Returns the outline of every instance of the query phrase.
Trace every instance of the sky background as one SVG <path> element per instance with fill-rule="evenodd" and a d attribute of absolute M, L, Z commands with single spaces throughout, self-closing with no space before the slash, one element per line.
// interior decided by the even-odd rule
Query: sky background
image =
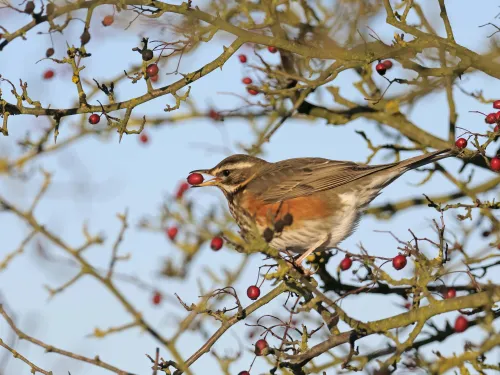
<path fill-rule="evenodd" d="M 187 279 L 182 281 L 161 278 L 158 274 L 165 257 L 179 255 L 164 234 L 142 231 L 136 227 L 140 217 L 157 215 L 163 198 L 174 191 L 190 170 L 212 167 L 231 152 L 240 151 L 234 146 L 239 142 L 251 143 L 252 133 L 245 121 L 231 119 L 218 124 L 206 118 L 146 129 L 151 141 L 143 146 L 135 135 L 125 136 L 120 144 L 114 133 L 108 140 L 90 136 L 69 147 L 38 159 L 30 168 L 35 171 L 38 165 L 53 173 L 53 183 L 35 212 L 38 221 L 76 247 L 83 242 L 82 223 L 87 222 L 92 233 L 104 233 L 107 239 L 104 246 L 92 248 L 86 255 L 93 265 L 105 267 L 109 261 L 112 244 L 121 226 L 115 215 L 128 209 L 131 227 L 126 234 L 120 253 L 131 253 L 131 261 L 118 263 L 117 272 L 138 276 L 171 297 L 177 292 L 187 303 L 195 302 L 199 292 L 197 280 L 207 280 L 204 271 L 207 267 L 218 273 L 225 266 L 231 267 L 242 257 L 227 247 L 215 254 L 206 246 L 195 260 Z M 146 352 L 152 356 L 157 345 L 153 338 L 137 329 L 109 336 L 103 340 L 85 337 L 95 329 L 130 323 L 130 317 L 113 296 L 91 278 L 85 278 L 51 300 L 43 285 L 58 287 L 75 275 L 75 268 L 45 261 L 37 255 L 35 246 L 28 246 L 24 255 L 15 259 L 0 275 L 1 299 L 15 315 L 21 329 L 49 344 L 91 357 L 97 354 L 104 360 L 125 370 L 140 374 L 150 373 Z M 377 144 L 385 142 L 372 123 L 360 119 L 345 126 L 326 126 L 324 121 L 308 122 L 290 119 L 274 136 L 265 156 L 270 161 L 305 156 L 364 162 L 369 154 L 365 143 L 355 130 L 363 130 Z M 76 94 L 69 69 L 47 60 L 40 61 L 50 44 L 49 35 L 36 35 L 37 31 L 47 31 L 45 25 L 29 32 L 26 41 L 17 40 L 3 50 L 0 56 L 0 74 L 16 83 L 20 77 L 28 83 L 31 97 L 53 107 L 72 107 Z M 139 55 L 131 49 L 138 46 L 143 22 L 123 32 L 126 23 L 118 17 L 114 27 L 104 28 L 100 23 L 103 16 L 110 13 L 111 6 L 97 9 L 91 27 L 92 38 L 88 46 L 93 56 L 85 61 L 84 76 L 102 81 L 118 75 L 139 61 Z M 372 255 L 395 256 L 398 246 L 391 237 L 374 231 L 390 230 L 405 240 L 409 239 L 407 228 L 411 228 L 421 236 L 432 236 L 431 220 L 440 218 L 434 210 L 419 207 L 396 215 L 389 221 L 377 221 L 370 217 L 364 217 L 357 232 L 341 245 L 356 253 L 361 241 Z M 240 78 L 252 73 L 233 56 L 223 67 L 191 85 L 191 98 L 204 110 L 213 106 L 221 111 L 241 107 L 241 99 L 227 93 L 247 95 Z M 492 28 L 477 27 L 491 21 L 500 10 L 497 0 L 472 3 L 446 1 L 457 43 L 480 53 L 485 51 Z M 116 283 L 151 324 L 168 338 L 174 330 L 176 318 L 186 314 L 177 304 L 165 303 L 155 308 L 151 303 L 151 294 L 126 283 Z M 110 372 L 53 354 L 46 354 L 38 347 L 22 342 L 17 347 L 18 351 L 39 366 L 56 374 L 98 375 Z M 410 119 L 429 131 L 442 137 L 447 133 L 448 111 L 445 92 L 433 93 L 413 107 Z M 405 311 L 397 305 L 402 299 L 361 295 L 344 300 L 342 306 L 355 318 L 368 322 Z M 437 176 L 423 188 L 414 185 L 424 177 L 412 171 L 386 189 L 374 205 L 414 196 L 442 194 L 451 187 Z M 9 137 L 0 137 L 0 156 L 14 157 L 20 153 L 16 143 L 29 130 L 39 134 L 48 121 L 27 116 L 9 118 Z M 235 374 L 248 367 L 252 359 L 250 352 L 252 341 L 247 338 L 247 330 L 241 323 L 226 334 L 214 347 L 218 354 L 234 354 L 239 347 L 245 354 L 231 370 Z M 40 173 L 25 182 L 0 175 L 0 194 L 21 207 L 28 208 L 41 183 Z M 16 248 L 30 230 L 12 215 L 1 213 L 0 218 L 0 259 Z M 490 107 L 479 104 L 454 89 L 459 126 L 475 131 L 484 131 L 485 125 L 480 115 L 468 112 L 474 110 L 488 112 Z M 181 60 L 180 72 L 191 72 L 217 57 L 232 38 L 222 35 Z M 483 90 L 484 97 L 491 98 L 498 93 L 499 83 L 491 77 L 475 73 L 461 81 L 462 87 L 470 91 Z M 444 355 L 460 351 L 466 339 L 479 340 L 485 332 L 475 327 L 459 337 L 450 338 L 439 348 Z M 254 283 L 258 265 L 263 263 L 262 256 L 255 254 L 235 288 L 244 295 L 247 287 Z M 56 57 L 60 57 L 66 42 L 76 43 L 82 27 L 82 22 L 73 22 L 64 36 L 54 35 Z M 202 208 L 220 200 L 222 195 L 214 190 L 191 190 L 186 194 Z M 0 10 L 0 24 L 11 31 L 30 21 L 28 16 Z M 186 359 L 202 344 L 199 335 L 188 333 L 179 341 L 178 349 Z M 142 81 L 134 85 L 128 82 L 117 86 L 117 101 L 139 95 L 146 90 Z M 345 71 L 334 83 L 346 97 L 362 100 L 351 85 L 353 74 Z M 219 374 L 220 370 L 209 353 L 192 367 L 194 374 Z M 444 36 L 437 1 L 420 1 L 434 27 Z M 161 98 L 139 107 L 137 114 L 161 115 L 165 104 L 173 104 L 172 98 Z M 386 43 L 391 41 L 394 30 L 381 17 L 369 24 Z M 11 359 L 4 374 L 29 374 L 29 368 L 22 362 Z M 79 119 L 70 117 L 62 122 L 60 140 L 64 139 Z M 263 358 L 257 358 L 251 375 L 270 369 Z M 475 171 L 474 186 L 493 176 L 488 171 Z M 377 344 L 377 337 L 359 342 L 361 353 Z M 146 26 L 151 40 L 162 38 L 161 28 Z M 475 237 L 469 247 L 473 252 L 485 245 L 484 240 Z M 447 159 L 443 165 L 458 174 L 459 162 Z M 56 77 L 50 81 L 40 79 L 48 68 L 55 69 Z M 180 79 L 179 75 L 164 75 L 159 83 L 165 84 Z M 314 102 L 330 105 L 328 95 L 321 96 L 314 94 Z M 456 312 L 438 317 L 437 322 L 454 321 Z M 0 320 L 0 338 L 5 339 L 10 329 Z M 445 217 L 450 228 L 458 225 L 449 211 Z M 405 76 L 396 62 L 391 76 Z M 330 259 L 329 268 L 334 273 L 340 258 Z M 10 99 L 8 85 L 3 81 L 0 86 L 6 98 Z M 277 62 L 278 56 L 263 52 L 266 61 Z M 48 246 L 51 254 L 63 256 L 62 250 Z M 280 311 L 281 301 L 271 305 L 268 311 Z M 173 71 L 176 59 L 160 72 Z M 410 275 L 411 261 L 409 266 L 398 275 Z M 251 62 L 257 62 L 250 49 L 246 48 Z M 347 280 L 354 278 L 347 273 L 341 276 Z M 262 292 L 272 289 L 266 282 Z M 215 326 L 205 325 L 210 334 Z M 380 156 L 372 162 L 385 162 Z M 455 276 L 449 281 L 461 283 Z M 170 356 L 162 350 L 165 360 Z"/>

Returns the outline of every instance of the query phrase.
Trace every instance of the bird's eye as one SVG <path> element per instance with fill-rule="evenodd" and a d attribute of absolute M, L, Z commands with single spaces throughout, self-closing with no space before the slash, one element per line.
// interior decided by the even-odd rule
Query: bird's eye
<path fill-rule="evenodd" d="M 222 175 L 226 177 L 230 175 L 230 170 L 223 170 L 222 173 Z"/>

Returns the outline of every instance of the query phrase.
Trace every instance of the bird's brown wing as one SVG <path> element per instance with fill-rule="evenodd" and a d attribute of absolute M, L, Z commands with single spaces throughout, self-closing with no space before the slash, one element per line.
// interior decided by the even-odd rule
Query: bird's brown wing
<path fill-rule="evenodd" d="M 258 198 L 269 204 L 312 194 L 316 192 L 332 189 L 346 184 L 380 170 L 386 169 L 396 165 L 394 164 L 378 165 L 374 166 L 362 165 L 351 162 L 343 161 L 336 161 L 319 158 L 300 158 L 298 159 L 290 159 L 268 165 L 247 185 L 247 189 L 249 190 Z"/>

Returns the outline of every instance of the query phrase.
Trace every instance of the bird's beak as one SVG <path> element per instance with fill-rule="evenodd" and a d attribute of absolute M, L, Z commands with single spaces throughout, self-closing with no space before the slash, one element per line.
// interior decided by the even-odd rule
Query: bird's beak
<path fill-rule="evenodd" d="M 217 185 L 220 180 L 219 178 L 215 177 L 215 178 L 205 181 L 203 183 L 196 185 L 191 186 L 193 187 L 198 187 L 213 186 L 217 186 Z M 213 176 L 210 169 L 201 169 L 199 170 L 195 170 L 190 172 L 190 174 L 195 173 L 205 174 L 208 175 Z"/>

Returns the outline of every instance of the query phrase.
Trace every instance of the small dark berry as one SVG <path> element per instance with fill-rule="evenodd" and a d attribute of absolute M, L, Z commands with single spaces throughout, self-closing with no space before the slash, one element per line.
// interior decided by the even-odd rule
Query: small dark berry
<path fill-rule="evenodd" d="M 238 375 L 250 375 L 250 373 L 248 371 L 244 370 L 245 371 L 241 371 Z"/>
<path fill-rule="evenodd" d="M 24 12 L 27 14 L 32 14 L 35 8 L 35 5 L 33 1 L 28 1 L 26 4 Z"/>
<path fill-rule="evenodd" d="M 148 65 L 146 69 L 146 73 L 148 77 L 156 76 L 158 74 L 159 70 L 158 65 L 153 63 L 153 64 Z"/>
<path fill-rule="evenodd" d="M 268 228 L 266 228 L 263 233 L 263 237 L 267 243 L 271 242 L 274 236 L 274 233 L 272 229 Z"/>
<path fill-rule="evenodd" d="M 468 327 L 468 322 L 466 318 L 462 315 L 461 315 L 459 316 L 458 316 L 455 322 L 454 327 L 455 332 L 460 333 L 465 331 Z"/>
<path fill-rule="evenodd" d="M 492 113 L 488 114 L 485 118 L 485 122 L 489 124 L 492 124 L 496 122 L 496 113 Z"/>
<path fill-rule="evenodd" d="M 386 68 L 384 64 L 382 63 L 378 63 L 376 66 L 376 71 L 377 71 L 379 75 L 385 75 L 387 69 Z"/>
<path fill-rule="evenodd" d="M 444 297 L 446 299 L 451 299 L 456 297 L 456 290 L 454 288 L 450 288 L 445 292 Z"/>
<path fill-rule="evenodd" d="M 393 266 L 396 270 L 400 270 L 404 268 L 406 266 L 407 262 L 407 260 L 405 256 L 400 254 L 393 258 L 392 262 Z"/>
<path fill-rule="evenodd" d="M 178 233 L 178 228 L 174 226 L 169 228 L 166 231 L 167 236 L 168 236 L 171 241 L 174 241 Z"/>
<path fill-rule="evenodd" d="M 268 344 L 266 340 L 264 339 L 259 339 L 255 344 L 255 353 L 257 356 L 261 356 L 264 351 L 268 348 Z"/>
<path fill-rule="evenodd" d="M 388 60 L 384 60 L 383 62 L 382 60 L 382 63 L 386 69 L 387 70 L 391 69 L 393 65 L 392 61 Z"/>
<path fill-rule="evenodd" d="M 188 176 L 187 181 L 190 185 L 197 185 L 201 184 L 204 180 L 203 176 L 201 174 L 197 173 L 193 173 Z"/>
<path fill-rule="evenodd" d="M 455 144 L 457 148 L 462 149 L 466 148 L 467 146 L 467 140 L 463 138 L 458 138 Z"/>
<path fill-rule="evenodd" d="M 254 300 L 258 299 L 260 295 L 260 288 L 254 285 L 247 288 L 247 295 L 249 299 Z"/>
<path fill-rule="evenodd" d="M 493 107 L 493 108 L 498 109 L 500 109 L 500 100 L 496 100 L 495 102 L 494 100 Z"/>
<path fill-rule="evenodd" d="M 53 54 L 54 56 L 54 48 L 48 48 L 46 51 L 46 57 L 48 58 L 52 56 Z"/>
<path fill-rule="evenodd" d="M 247 85 L 252 84 L 253 82 L 253 81 L 250 77 L 246 77 L 242 79 L 242 82 Z"/>
<path fill-rule="evenodd" d="M 222 247 L 224 242 L 222 238 L 218 236 L 215 236 L 211 241 L 210 246 L 212 250 L 217 251 L 221 249 Z"/>
<path fill-rule="evenodd" d="M 152 50 L 148 49 L 145 50 L 141 52 L 143 61 L 148 61 L 152 59 L 154 55 Z"/>
<path fill-rule="evenodd" d="M 490 160 L 490 167 L 493 171 L 498 172 L 500 171 L 500 159 L 499 157 L 495 157 Z"/>
<path fill-rule="evenodd" d="M 100 120 L 100 116 L 96 114 L 91 114 L 93 115 L 90 115 L 88 120 L 90 124 L 94 125 L 98 124 Z"/>
<path fill-rule="evenodd" d="M 340 262 L 340 269 L 343 271 L 349 270 L 352 265 L 352 259 L 348 256 L 346 255 L 344 259 Z"/>
<path fill-rule="evenodd" d="M 279 50 L 275 47 L 273 46 L 268 46 L 268 50 L 269 52 L 274 54 L 275 53 Z"/>
<path fill-rule="evenodd" d="M 245 63 L 247 62 L 247 58 L 246 55 L 242 54 L 241 54 L 237 56 L 239 57 L 238 58 L 241 63 Z"/>
<path fill-rule="evenodd" d="M 81 43 L 83 45 L 87 44 L 90 41 L 91 37 L 91 36 L 88 30 L 86 28 L 83 33 L 82 33 L 80 37 Z"/>

